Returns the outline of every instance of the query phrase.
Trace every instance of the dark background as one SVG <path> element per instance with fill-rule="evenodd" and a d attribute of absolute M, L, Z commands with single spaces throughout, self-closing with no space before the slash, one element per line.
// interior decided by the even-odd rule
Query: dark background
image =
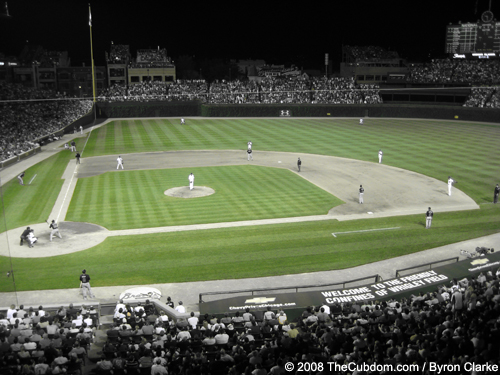
<path fill-rule="evenodd" d="M 324 54 L 329 53 L 335 71 L 341 59 L 342 44 L 363 46 L 374 45 L 397 51 L 401 56 L 412 61 L 420 61 L 444 56 L 446 27 L 449 23 L 476 22 L 483 11 L 489 9 L 489 0 L 468 0 L 460 2 L 454 0 L 386 1 L 331 1 L 329 5 L 321 6 L 319 2 L 304 2 L 300 4 L 289 2 L 209 2 L 201 3 L 185 1 L 112 1 L 100 0 L 92 3 L 94 57 L 96 65 L 105 65 L 105 51 L 109 51 L 110 43 L 130 45 L 133 57 L 137 49 L 166 48 L 167 54 L 175 60 L 181 56 L 190 56 L 196 61 L 215 58 L 228 59 L 263 59 L 269 64 L 293 64 L 306 69 L 321 69 L 324 65 Z M 8 5 L 11 18 L 0 18 L 0 53 L 17 56 L 26 43 L 42 45 L 47 50 L 68 51 L 73 66 L 90 65 L 90 41 L 88 21 L 88 1 L 74 0 L 55 1 L 11 0 Z M 500 6 L 493 1 L 492 10 L 500 19 Z"/>

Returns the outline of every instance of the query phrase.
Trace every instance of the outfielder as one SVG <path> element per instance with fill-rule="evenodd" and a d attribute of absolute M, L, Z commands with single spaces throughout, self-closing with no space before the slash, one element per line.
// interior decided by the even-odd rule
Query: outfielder
<path fill-rule="evenodd" d="M 433 210 L 432 212 L 431 207 L 429 207 L 427 212 L 426 213 L 426 229 L 429 229 L 431 226 L 432 221 L 433 217 Z"/>
<path fill-rule="evenodd" d="M 183 118 L 181 118 L 180 123 L 182 125 L 186 124 L 185 123 L 185 119 Z"/>
<path fill-rule="evenodd" d="M 253 161 L 252 149 L 250 148 L 248 149 L 247 150 L 247 159 L 248 161 L 252 160 Z"/>
<path fill-rule="evenodd" d="M 363 201 L 364 189 L 361 184 L 359 190 L 359 203 L 362 204 L 363 204 L 364 200 Z"/>
<path fill-rule="evenodd" d="M 499 184 L 496 184 L 496 186 L 494 190 L 494 196 L 493 203 L 497 204 L 496 203 L 498 202 L 498 198 L 500 193 L 500 188 Z"/>
<path fill-rule="evenodd" d="M 123 163 L 123 159 L 121 157 L 120 155 L 117 159 L 117 171 L 121 165 L 121 169 L 124 169 Z"/>
<path fill-rule="evenodd" d="M 62 235 L 60 233 L 58 228 L 58 224 L 54 221 L 56 220 L 52 220 L 51 224 L 49 226 L 50 230 L 51 228 L 52 230 L 50 234 L 50 240 L 52 243 L 52 239 L 54 235 L 56 235 L 60 238 L 62 239 Z"/>
<path fill-rule="evenodd" d="M 363 125 L 364 121 L 364 119 L 362 118 L 360 118 L 359 123 L 361 125 Z"/>
<path fill-rule="evenodd" d="M 189 182 L 190 190 L 193 190 L 194 188 L 194 177 L 193 173 L 191 173 L 188 178 Z"/>
<path fill-rule="evenodd" d="M 380 149 L 378 153 L 379 164 L 380 163 L 382 162 L 383 153 L 381 149 Z"/>
<path fill-rule="evenodd" d="M 451 196 L 452 188 L 453 185 L 457 183 L 457 181 L 455 181 L 450 175 L 448 178 L 448 195 Z"/>
<path fill-rule="evenodd" d="M 301 169 L 301 165 L 302 163 L 300 157 L 299 157 L 297 163 L 298 171 L 299 173 Z"/>
<path fill-rule="evenodd" d="M 23 185 L 24 187 L 23 177 L 24 179 L 25 174 L 24 170 L 22 173 L 17 176 L 18 182 L 19 180 L 20 185 Z"/>

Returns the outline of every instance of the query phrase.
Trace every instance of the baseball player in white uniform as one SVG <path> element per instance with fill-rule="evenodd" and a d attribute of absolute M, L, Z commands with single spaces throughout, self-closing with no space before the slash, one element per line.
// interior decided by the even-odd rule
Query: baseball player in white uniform
<path fill-rule="evenodd" d="M 378 153 L 379 164 L 380 163 L 382 162 L 383 153 L 381 149 L 380 149 Z"/>
<path fill-rule="evenodd" d="M 361 125 L 363 125 L 364 121 L 364 119 L 360 118 L 359 123 Z"/>
<path fill-rule="evenodd" d="M 123 159 L 121 157 L 120 155 L 117 159 L 117 171 L 121 165 L 121 169 L 124 169 L 123 163 Z"/>
<path fill-rule="evenodd" d="M 456 181 L 450 176 L 448 178 L 448 195 L 451 196 L 452 186 L 456 183 L 458 182 Z"/>
<path fill-rule="evenodd" d="M 363 204 L 364 200 L 363 201 L 364 189 L 361 184 L 359 190 L 359 203 L 362 204 Z"/>
<path fill-rule="evenodd" d="M 194 178 L 195 180 L 193 173 L 191 173 L 188 178 L 189 182 L 190 190 L 193 190 L 194 188 Z"/>
<path fill-rule="evenodd" d="M 52 220 L 51 224 L 49 226 L 50 230 L 51 228 L 52 230 L 50 234 L 50 241 L 52 241 L 54 235 L 56 235 L 60 238 L 62 239 L 62 235 L 60 233 L 58 228 L 58 224 L 54 221 L 56 220 Z"/>
<path fill-rule="evenodd" d="M 185 119 L 183 118 L 182 117 L 180 122 L 182 126 L 183 125 L 185 124 Z"/>
<path fill-rule="evenodd" d="M 247 149 L 250 150 L 252 149 L 252 143 L 250 140 L 247 144 Z"/>

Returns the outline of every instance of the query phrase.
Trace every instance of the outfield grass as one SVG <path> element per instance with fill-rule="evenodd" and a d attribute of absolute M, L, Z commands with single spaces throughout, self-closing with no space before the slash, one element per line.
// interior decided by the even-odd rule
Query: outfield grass
<path fill-rule="evenodd" d="M 499 232 L 500 228 L 500 212 L 497 205 L 485 204 L 478 210 L 439 214 L 434 218 L 432 231 L 423 231 L 423 215 L 342 222 L 330 221 L 137 236 L 114 237 L 87 251 L 52 258 L 30 259 L 12 259 L 12 266 L 16 273 L 16 290 L 63 288 L 75 287 L 74 277 L 80 273 L 83 264 L 94 276 L 93 286 L 144 284 L 230 278 L 255 277 L 346 268 Z M 439 121 L 368 119 L 362 127 L 356 120 L 320 119 L 203 119 L 189 120 L 187 125 L 181 127 L 178 120 L 119 120 L 93 131 L 84 152 L 84 156 L 172 150 L 221 149 L 245 149 L 247 140 L 253 140 L 254 150 L 270 150 L 330 155 L 376 162 L 379 147 L 384 151 L 384 164 L 415 171 L 445 181 L 450 174 L 460 183 L 456 186 L 480 204 L 492 201 L 493 186 L 498 182 L 498 163 L 494 155 L 500 136 L 500 126 Z M 22 187 L 12 180 L 3 188 L 8 228 L 44 221 L 53 206 L 62 182 L 60 178 L 72 154 L 63 152 L 27 170 L 27 178 L 41 170 L 44 177 L 29 187 Z M 161 182 L 160 193 L 168 187 L 165 173 L 173 173 L 167 179 L 175 177 L 175 170 L 166 171 L 154 170 L 143 175 L 144 171 L 129 171 L 80 180 L 70 210 L 72 216 L 90 201 L 101 198 L 93 189 L 104 189 L 105 184 L 115 184 L 123 200 L 132 195 L 128 187 L 148 181 L 153 185 Z M 400 230 L 333 237 L 330 232 L 390 227 L 401 226 Z M 129 225 L 137 206 L 111 220 L 117 228 Z M 0 278 L 0 291 L 9 291 L 13 289 L 12 279 Z M 252 206 L 249 212 L 242 208 L 238 220 L 254 219 L 253 212 L 258 209 Z M 0 256 L 0 270 L 11 270 L 10 258 Z M 180 206 L 175 211 L 180 219 L 189 214 L 190 208 Z M 177 186 L 186 184 L 187 170 L 179 170 L 182 183 L 171 184 Z M 92 220 L 99 220 L 106 212 L 92 213 Z M 196 199 L 196 207 L 209 197 Z M 143 196 L 134 196 L 135 202 L 142 202 Z M 110 204 L 118 205 L 118 196 Z M 234 201 L 236 208 L 243 203 Z M 149 195 L 147 188 L 141 194 Z"/>
<path fill-rule="evenodd" d="M 327 214 L 329 209 L 343 203 L 341 200 L 310 183 L 288 170 L 276 168 L 247 165 L 238 166 L 178 169 L 109 172 L 98 176 L 79 179 L 66 217 L 66 221 L 87 222 L 98 224 L 110 230 L 224 222 Z M 215 194 L 195 199 L 187 199 L 165 196 L 164 191 L 174 187 L 185 186 L 190 171 L 196 176 L 196 186 L 208 186 L 215 190 Z"/>

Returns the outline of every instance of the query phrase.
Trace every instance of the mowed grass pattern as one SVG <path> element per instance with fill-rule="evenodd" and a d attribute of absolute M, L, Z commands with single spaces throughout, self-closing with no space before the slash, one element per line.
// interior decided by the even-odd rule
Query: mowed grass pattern
<path fill-rule="evenodd" d="M 359 125 L 357 119 L 278 119 L 189 119 L 185 126 L 175 119 L 118 120 L 93 131 L 85 150 L 85 156 L 117 154 L 157 151 L 188 150 L 246 149 L 247 140 L 252 140 L 255 150 L 296 152 L 329 155 L 376 162 L 378 150 L 382 149 L 384 153 L 384 164 L 414 171 L 445 181 L 450 174 L 460 183 L 456 186 L 479 203 L 491 201 L 493 188 L 498 181 L 498 165 L 493 154 L 500 140 L 500 126 L 494 125 L 446 121 L 403 119 L 367 119 L 364 125 Z"/>
<path fill-rule="evenodd" d="M 324 215 L 333 207 L 344 202 L 291 172 L 284 169 L 246 165 L 248 166 L 214 167 L 200 168 L 109 172 L 95 177 L 79 179 L 66 219 L 68 221 L 89 222 L 101 225 L 111 230 L 234 221 L 263 219 L 298 216 Z M 195 188 L 199 186 L 208 186 L 215 190 L 215 194 L 201 198 L 189 199 L 165 196 L 164 191 L 171 188 L 188 185 L 188 176 L 191 171 L 195 176 Z"/>

